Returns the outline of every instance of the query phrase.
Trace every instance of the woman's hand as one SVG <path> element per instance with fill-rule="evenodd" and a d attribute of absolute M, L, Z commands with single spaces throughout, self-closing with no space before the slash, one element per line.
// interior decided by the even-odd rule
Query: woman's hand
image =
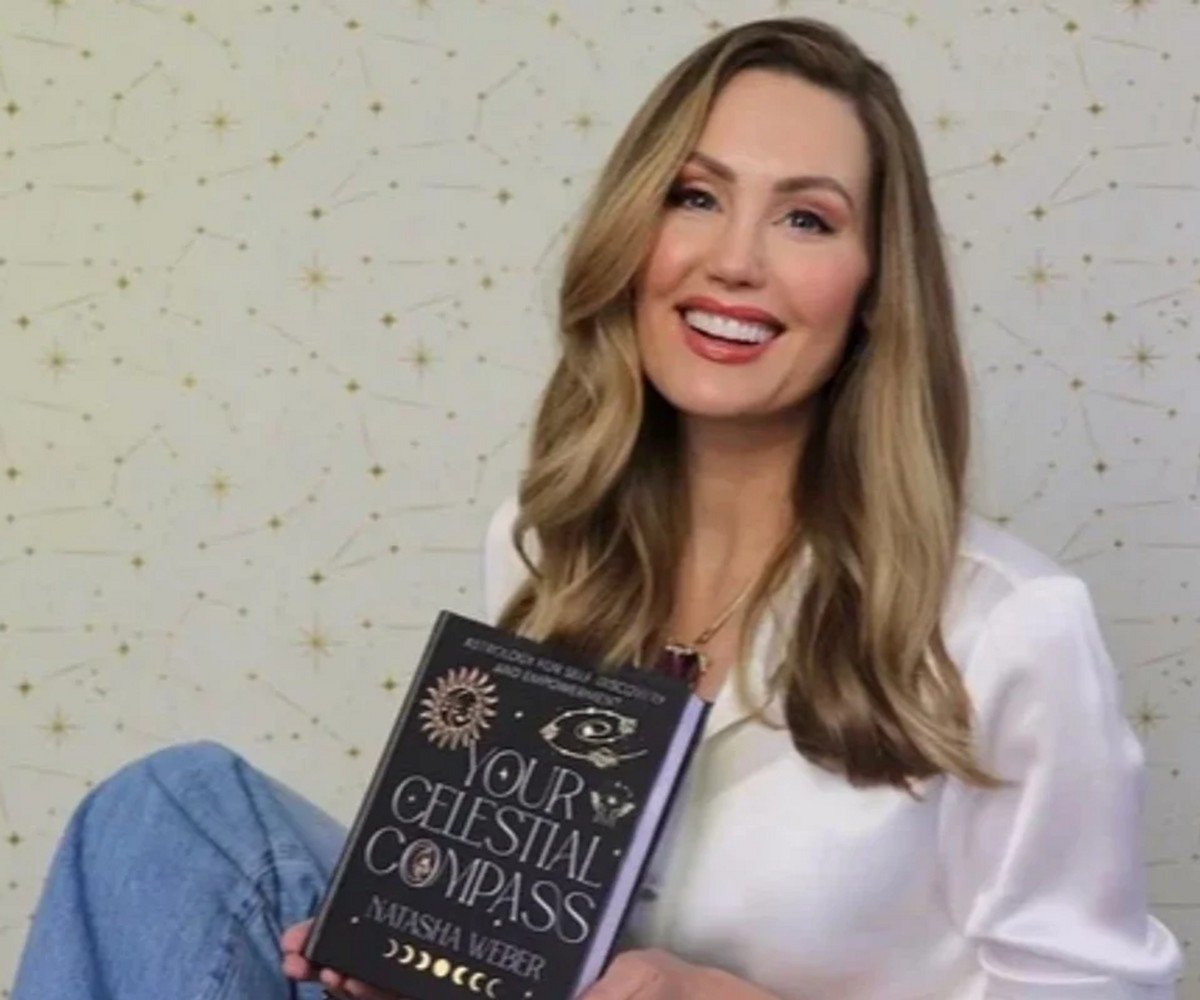
<path fill-rule="evenodd" d="M 383 992 L 365 983 L 342 975 L 331 969 L 319 967 L 309 962 L 301 953 L 313 922 L 311 919 L 287 928 L 279 940 L 283 953 L 282 970 L 287 977 L 300 981 L 319 981 L 329 994 L 341 1000 L 404 1000 Z"/>
<path fill-rule="evenodd" d="M 641 949 L 622 952 L 613 958 L 604 974 L 578 1000 L 703 1000 L 707 996 L 715 996 L 710 989 L 706 991 L 708 969 L 688 963 L 667 951 L 659 949 Z"/>
<path fill-rule="evenodd" d="M 665 950 L 657 949 L 641 949 L 622 952 L 614 957 L 605 973 L 578 1000 L 779 1000 L 774 995 L 718 969 L 689 963 Z"/>

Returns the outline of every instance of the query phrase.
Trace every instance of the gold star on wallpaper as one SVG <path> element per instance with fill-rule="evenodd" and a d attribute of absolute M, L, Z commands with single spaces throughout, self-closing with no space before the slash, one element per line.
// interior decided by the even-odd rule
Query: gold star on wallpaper
<path fill-rule="evenodd" d="M 217 109 L 203 122 L 221 138 L 238 124 L 220 105 Z"/>
<path fill-rule="evenodd" d="M 321 267 L 315 256 L 313 264 L 303 269 L 301 280 L 304 287 L 314 293 L 314 300 L 318 292 L 327 291 L 333 281 L 339 280 L 328 272 L 325 268 Z"/>
<path fill-rule="evenodd" d="M 571 121 L 572 126 L 581 133 L 587 133 L 594 127 L 596 123 L 592 114 L 588 112 L 581 112 L 574 117 Z"/>
<path fill-rule="evenodd" d="M 1122 356 L 1124 360 L 1131 361 L 1137 369 L 1140 377 L 1144 377 L 1146 371 L 1152 368 L 1156 362 L 1163 360 L 1162 356 L 1156 354 L 1154 348 L 1139 340 L 1134 346 L 1130 354 Z"/>
<path fill-rule="evenodd" d="M 314 622 L 313 629 L 302 629 L 303 639 L 298 643 L 306 648 L 311 653 L 313 669 L 317 669 L 321 658 L 329 656 L 331 647 L 340 644 L 333 641 L 327 633 L 322 630 L 319 624 Z"/>
<path fill-rule="evenodd" d="M 44 356 L 43 363 L 56 377 L 65 372 L 74 365 L 74 361 L 66 356 L 60 349 L 54 348 Z"/>
<path fill-rule="evenodd" d="M 423 374 L 432 364 L 434 360 L 433 354 L 429 350 L 422 342 L 419 342 L 407 359 L 412 366 L 419 374 Z"/>
<path fill-rule="evenodd" d="M 207 485 L 208 491 L 219 501 L 223 500 L 229 493 L 232 487 L 232 484 L 228 476 L 221 472 L 217 472 L 212 476 Z"/>
<path fill-rule="evenodd" d="M 1158 706 L 1150 702 L 1148 696 L 1144 696 L 1140 705 L 1136 710 L 1132 719 L 1134 725 L 1139 731 L 1142 738 L 1146 739 L 1152 730 L 1160 723 L 1168 718 L 1158 710 Z"/>
<path fill-rule="evenodd" d="M 54 714 L 48 723 L 41 726 L 54 742 L 57 747 L 79 727 L 69 721 L 60 709 L 56 709 Z"/>

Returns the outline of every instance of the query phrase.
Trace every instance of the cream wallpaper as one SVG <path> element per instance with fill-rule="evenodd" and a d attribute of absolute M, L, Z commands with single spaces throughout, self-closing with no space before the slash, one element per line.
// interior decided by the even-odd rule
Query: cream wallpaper
<path fill-rule="evenodd" d="M 480 541 L 489 510 L 514 487 L 533 399 L 549 366 L 552 307 L 564 232 L 612 141 L 652 83 L 683 53 L 724 25 L 765 15 L 807 12 L 841 24 L 897 74 L 922 133 L 953 261 L 978 403 L 975 507 L 1082 574 L 1091 585 L 1149 763 L 1147 863 L 1154 909 L 1190 947 L 1200 933 L 1200 696 L 1200 316 L 1200 4 L 1195 0 L 1060 0 L 1056 3 L 894 0 L 630 0 L 0 0 L 0 885 L 0 987 L 9 982 L 51 848 L 84 790 L 123 762 L 175 740 L 222 739 L 348 821 L 400 702 L 414 657 L 438 608 L 480 613 Z M 1200 999 L 1200 969 L 1191 961 L 1180 996 Z"/>

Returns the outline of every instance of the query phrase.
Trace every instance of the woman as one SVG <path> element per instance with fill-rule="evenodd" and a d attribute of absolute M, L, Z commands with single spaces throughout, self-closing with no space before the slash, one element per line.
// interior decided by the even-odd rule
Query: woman
<path fill-rule="evenodd" d="M 888 74 L 830 26 L 798 18 L 735 27 L 690 55 L 657 86 L 611 153 L 569 251 L 561 295 L 562 355 L 542 399 L 520 493 L 492 518 L 485 558 L 487 611 L 505 627 L 575 645 L 607 660 L 699 668 L 695 688 L 716 704 L 619 955 L 584 1000 L 883 998 L 1110 1000 L 1171 997 L 1181 961 L 1175 939 L 1146 912 L 1140 866 L 1141 751 L 1122 715 L 1116 681 L 1085 585 L 1038 553 L 964 512 L 968 401 L 934 206 L 915 133 Z M 71 944 L 69 983 L 107 975 L 117 996 L 185 995 L 162 981 L 195 963 L 189 996 L 285 996 L 269 932 L 284 925 L 282 973 L 344 997 L 379 997 L 373 990 L 299 956 L 313 905 L 343 836 L 334 823 L 224 750 L 208 745 L 165 751 L 113 778 L 73 818 L 33 931 L 16 998 L 69 994 L 44 987 L 54 934 Z M 154 893 L 153 912 L 165 915 L 186 900 L 193 918 L 168 925 L 177 956 L 165 973 L 130 928 Z M 139 846 L 136 865 L 112 871 L 112 824 L 131 814 L 151 815 L 158 845 Z M 181 874 L 172 855 L 186 844 L 188 869 Z M 70 996 L 109 995 L 79 985 Z"/>

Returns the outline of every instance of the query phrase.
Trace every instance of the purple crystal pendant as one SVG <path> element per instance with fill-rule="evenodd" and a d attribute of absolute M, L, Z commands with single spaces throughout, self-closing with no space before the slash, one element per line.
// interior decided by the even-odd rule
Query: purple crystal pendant
<path fill-rule="evenodd" d="M 683 681 L 694 689 L 707 665 L 705 656 L 698 650 L 691 646 L 670 642 L 663 647 L 655 666 L 657 671 Z"/>

